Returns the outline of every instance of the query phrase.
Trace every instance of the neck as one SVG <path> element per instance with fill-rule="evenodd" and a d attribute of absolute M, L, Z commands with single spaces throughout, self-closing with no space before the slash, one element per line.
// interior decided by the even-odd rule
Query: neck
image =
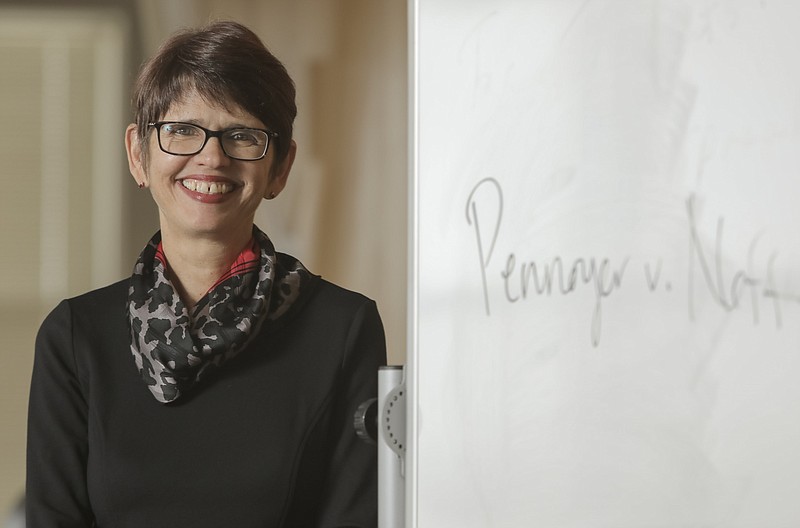
<path fill-rule="evenodd" d="M 174 236 L 167 230 L 162 230 L 162 248 L 169 264 L 170 278 L 184 304 L 190 309 L 204 296 L 223 274 L 229 270 L 231 265 L 251 239 L 252 232 L 241 233 L 236 237 L 221 239 L 197 237 Z"/>

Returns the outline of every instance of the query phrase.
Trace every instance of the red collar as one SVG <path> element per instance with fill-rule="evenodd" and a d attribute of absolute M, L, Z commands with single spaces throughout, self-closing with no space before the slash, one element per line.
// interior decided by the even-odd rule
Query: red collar
<path fill-rule="evenodd" d="M 246 247 L 241 251 L 231 265 L 229 270 L 222 274 L 222 275 L 209 290 L 213 289 L 225 280 L 231 277 L 247 273 L 257 269 L 260 261 L 260 251 L 254 237 L 251 237 L 250 241 Z M 155 258 L 159 260 L 163 265 L 166 271 L 169 269 L 168 262 L 163 250 L 162 244 L 160 241 L 155 254 Z"/>

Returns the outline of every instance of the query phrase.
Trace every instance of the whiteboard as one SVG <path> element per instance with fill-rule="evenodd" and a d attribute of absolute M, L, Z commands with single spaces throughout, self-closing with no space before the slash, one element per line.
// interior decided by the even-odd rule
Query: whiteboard
<path fill-rule="evenodd" d="M 789 0 L 664 1 L 646 0 L 411 0 L 412 194 L 409 390 L 408 525 L 423 527 L 800 527 L 800 3 Z"/>

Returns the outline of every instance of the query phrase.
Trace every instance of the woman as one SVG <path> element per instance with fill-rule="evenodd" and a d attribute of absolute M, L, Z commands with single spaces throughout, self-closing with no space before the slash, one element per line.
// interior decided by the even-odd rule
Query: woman
<path fill-rule="evenodd" d="M 129 279 L 61 303 L 44 321 L 37 340 L 29 413 L 27 508 L 28 526 L 171 527 L 374 526 L 376 522 L 376 452 L 352 431 L 355 408 L 375 394 L 377 369 L 385 360 L 384 332 L 374 302 L 313 275 L 295 258 L 275 251 L 268 237 L 252 223 L 257 206 L 282 192 L 296 154 L 291 127 L 296 113 L 293 83 L 282 65 L 251 31 L 236 23 L 223 22 L 173 36 L 141 70 L 134 89 L 135 121 L 125 135 L 130 170 L 139 187 L 149 189 L 159 209 L 160 230 L 142 252 Z"/>

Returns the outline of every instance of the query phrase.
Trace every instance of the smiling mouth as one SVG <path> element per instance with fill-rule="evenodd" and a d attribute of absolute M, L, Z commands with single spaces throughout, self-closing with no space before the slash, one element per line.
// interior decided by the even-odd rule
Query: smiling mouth
<path fill-rule="evenodd" d="M 185 188 L 191 191 L 203 194 L 212 195 L 218 195 L 225 194 L 232 191 L 235 187 L 231 184 L 219 182 L 208 182 L 189 179 L 185 179 L 180 182 Z"/>

